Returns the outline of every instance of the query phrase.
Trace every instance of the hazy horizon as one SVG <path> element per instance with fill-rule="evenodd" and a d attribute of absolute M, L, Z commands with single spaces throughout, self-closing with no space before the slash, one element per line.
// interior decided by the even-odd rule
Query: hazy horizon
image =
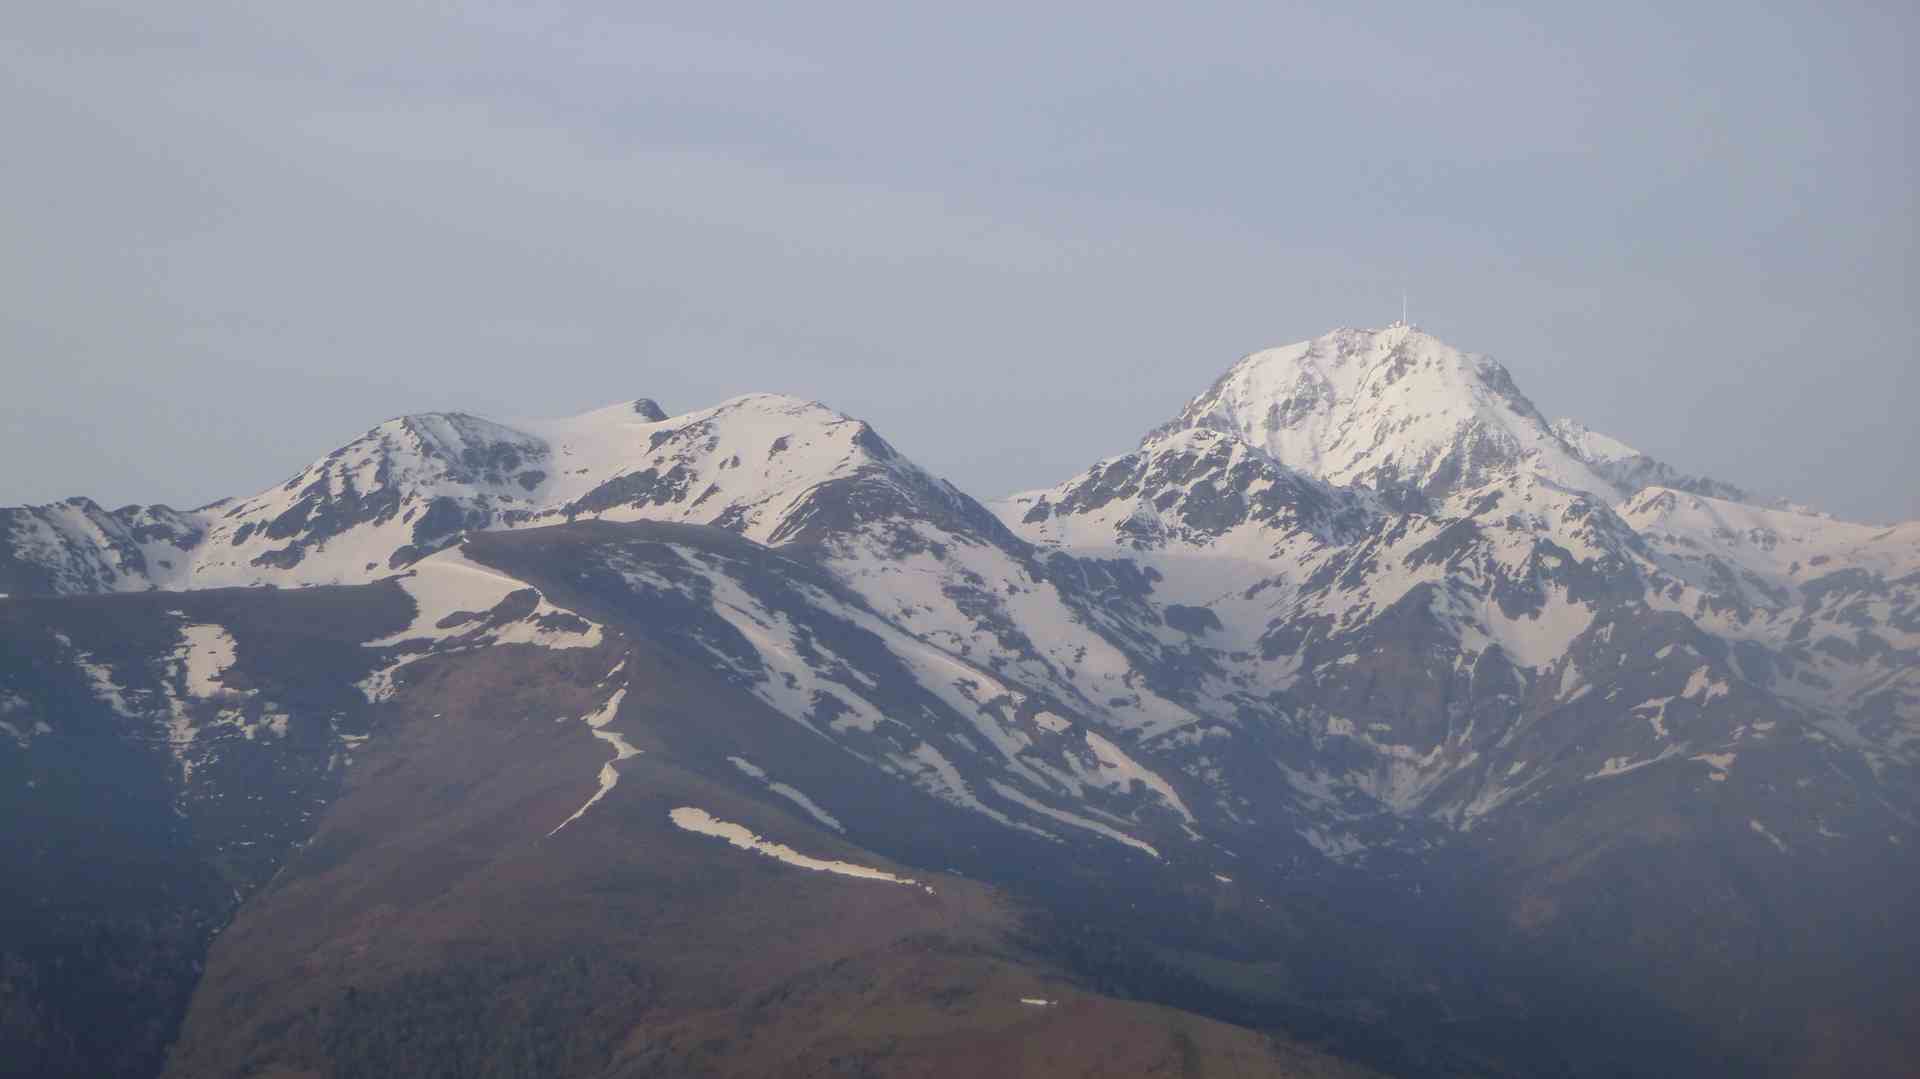
<path fill-rule="evenodd" d="M 1911 47 L 1916 16 L 1817 7 L 1559 8 L 1534 13 L 1125 8 L 682 12 L 651 22 L 616 4 L 555 13 L 481 4 L 457 21 L 424 6 L 343 4 L 265 16 L 233 2 L 178 12 L 107 3 L 24 14 L 0 53 L 15 91 L 0 102 L 13 142 L 0 271 L 13 300 L 0 329 L 7 370 L 0 448 L 11 461 L 0 505 L 70 497 L 189 506 L 270 487 L 384 418 L 457 409 L 511 422 L 649 395 L 679 413 L 755 390 L 795 393 L 867 420 L 903 452 L 982 499 L 1060 481 L 1134 443 L 1249 351 L 1397 318 L 1404 288 L 1416 323 L 1457 347 L 1500 359 L 1547 416 L 1571 416 L 1677 466 L 1864 521 L 1918 518 Z"/>

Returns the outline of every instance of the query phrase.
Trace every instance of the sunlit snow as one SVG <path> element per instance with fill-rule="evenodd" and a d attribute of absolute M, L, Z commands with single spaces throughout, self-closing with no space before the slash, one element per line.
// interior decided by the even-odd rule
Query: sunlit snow
<path fill-rule="evenodd" d="M 802 854 L 785 845 L 762 838 L 744 826 L 715 818 L 704 810 L 693 807 L 679 807 L 670 812 L 669 817 L 676 826 L 691 832 L 723 839 L 735 847 L 770 857 L 797 868 L 857 878 L 917 886 L 932 894 L 934 889 L 915 880 L 898 876 L 884 871 L 851 863 L 813 858 Z"/>

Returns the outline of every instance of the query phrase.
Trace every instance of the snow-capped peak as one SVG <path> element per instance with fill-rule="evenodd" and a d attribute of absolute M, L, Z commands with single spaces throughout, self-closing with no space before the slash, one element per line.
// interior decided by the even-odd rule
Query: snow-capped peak
<path fill-rule="evenodd" d="M 543 436 L 554 449 L 558 475 L 541 489 L 542 500 L 567 518 L 658 519 L 720 524 L 762 543 L 792 539 L 789 523 L 795 512 L 828 484 L 861 476 L 893 475 L 911 484 L 939 486 L 932 478 L 903 458 L 868 425 L 815 402 L 783 395 L 760 393 L 737 397 L 710 408 L 649 422 L 635 409 L 608 408 L 568 419 L 524 425 Z"/>
<path fill-rule="evenodd" d="M 1502 365 L 1487 356 L 1464 352 L 1412 326 L 1399 324 L 1383 329 L 1341 329 L 1306 342 L 1256 352 L 1242 359 L 1172 422 L 1150 435 L 1149 440 L 1186 428 L 1209 427 L 1232 432 L 1287 466 L 1337 484 L 1359 485 L 1434 498 L 1476 487 L 1505 473 L 1529 471 L 1572 489 L 1618 498 L 1620 493 L 1564 443 Z"/>
<path fill-rule="evenodd" d="M 956 530 L 1006 535 L 996 519 L 966 497 L 902 457 L 867 425 L 815 402 L 775 394 L 752 394 L 674 417 L 649 398 L 627 401 L 564 418 L 503 424 L 458 412 L 413 414 L 383 422 L 273 489 L 181 514 L 59 506 L 6 511 L 0 520 L 0 556 L 11 591 L 32 592 L 361 582 L 395 572 L 469 531 L 562 523 L 578 519 L 659 520 L 719 525 L 765 544 L 814 540 L 872 520 L 908 513 L 955 524 Z"/>

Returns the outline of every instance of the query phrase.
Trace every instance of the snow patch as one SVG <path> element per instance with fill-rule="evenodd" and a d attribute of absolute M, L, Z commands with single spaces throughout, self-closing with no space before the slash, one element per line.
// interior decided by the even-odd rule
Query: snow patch
<path fill-rule="evenodd" d="M 1174 789 L 1164 778 L 1137 763 L 1110 740 L 1090 730 L 1085 732 L 1085 740 L 1099 763 L 1100 773 L 1086 777 L 1102 786 L 1117 786 L 1123 790 L 1129 789 L 1134 782 L 1141 783 L 1190 823 L 1196 819 Z"/>
<path fill-rule="evenodd" d="M 996 780 L 988 780 L 989 784 L 998 795 L 1029 810 L 1065 824 L 1091 831 L 1119 843 L 1138 849 L 1157 859 L 1162 857 L 1154 847 L 1107 825 L 1047 806 Z"/>
<path fill-rule="evenodd" d="M 1665 723 L 1665 712 L 1668 704 L 1676 698 L 1670 696 L 1651 699 L 1633 707 L 1631 711 L 1636 712 L 1652 707 L 1653 713 L 1644 716 L 1652 727 L 1656 736 L 1664 740 L 1670 736 Z"/>
<path fill-rule="evenodd" d="M 1072 725 L 1070 721 L 1051 712 L 1042 711 L 1033 715 L 1034 722 L 1044 730 L 1054 733 L 1059 733 L 1069 729 Z"/>
<path fill-rule="evenodd" d="M 1790 852 L 1788 845 L 1756 819 L 1749 819 L 1749 826 L 1752 831 L 1766 839 L 1779 851 L 1784 854 Z"/>
<path fill-rule="evenodd" d="M 1724 782 L 1731 767 L 1736 760 L 1737 754 L 1733 753 L 1709 753 L 1692 756 L 1691 760 L 1701 761 L 1708 764 L 1712 770 L 1709 777 L 1713 781 Z"/>
<path fill-rule="evenodd" d="M 180 628 L 180 643 L 171 654 L 181 673 L 185 692 L 197 699 L 210 698 L 227 691 L 220 683 L 223 675 L 236 661 L 236 642 L 224 627 L 212 624 L 188 624 Z"/>
<path fill-rule="evenodd" d="M 758 836 L 744 826 L 715 818 L 704 810 L 693 807 L 677 807 L 668 814 L 673 824 L 687 831 L 723 839 L 734 847 L 767 856 L 797 868 L 863 879 L 882 881 L 920 887 L 929 894 L 934 894 L 934 889 L 913 879 L 901 877 L 881 870 L 846 862 L 824 860 L 803 855 L 789 847 Z"/>
<path fill-rule="evenodd" d="M 845 827 L 831 814 L 814 802 L 798 789 L 784 782 L 772 781 L 765 770 L 740 757 L 731 756 L 727 759 L 743 773 L 765 784 L 769 790 L 793 802 L 817 821 L 837 832 L 845 833 Z"/>
<path fill-rule="evenodd" d="M 1712 679 L 1709 667 L 1703 665 L 1694 670 L 1681 694 L 1684 699 L 1699 697 L 1703 706 L 1717 697 L 1727 695 L 1728 685 L 1725 681 Z"/>
<path fill-rule="evenodd" d="M 620 776 L 614 765 L 621 761 L 640 755 L 641 751 L 632 746 L 619 732 L 603 729 L 614 719 L 628 690 L 623 685 L 595 712 L 583 718 L 590 728 L 593 736 L 607 742 L 613 747 L 615 756 L 602 766 L 598 774 L 598 790 L 572 814 L 548 833 L 550 837 L 580 817 L 614 788 Z"/>
<path fill-rule="evenodd" d="M 1599 770 L 1584 777 L 1587 781 L 1624 775 L 1671 758 L 1683 750 L 1677 746 L 1669 746 L 1653 758 L 1642 760 L 1635 760 L 1629 756 L 1608 757 Z"/>

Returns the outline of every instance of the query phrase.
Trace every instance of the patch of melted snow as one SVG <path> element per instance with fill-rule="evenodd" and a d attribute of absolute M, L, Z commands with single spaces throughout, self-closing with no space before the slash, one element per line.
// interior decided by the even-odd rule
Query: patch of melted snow
<path fill-rule="evenodd" d="M 196 698 L 210 698 L 226 690 L 219 681 L 236 660 L 236 641 L 225 628 L 215 624 L 187 624 L 180 628 L 180 643 L 173 652 L 173 658 L 178 665 L 186 692 Z"/>
<path fill-rule="evenodd" d="M 670 812 L 669 817 L 676 826 L 694 833 L 724 839 L 732 846 L 767 856 L 797 868 L 852 877 L 921 887 L 930 895 L 934 889 L 915 880 L 898 876 L 881 870 L 845 862 L 818 859 L 803 855 L 789 847 L 758 836 L 744 826 L 715 818 L 704 810 L 693 807 L 679 807 Z"/>
<path fill-rule="evenodd" d="M 1709 753 L 1692 756 L 1691 760 L 1701 761 L 1708 764 L 1712 770 L 1709 779 L 1718 782 L 1725 782 L 1727 774 L 1737 757 L 1736 753 Z"/>
<path fill-rule="evenodd" d="M 604 729 L 615 717 L 628 689 L 623 686 L 612 694 L 599 710 L 583 719 L 589 726 L 594 737 L 607 742 L 614 748 L 615 756 L 602 766 L 598 774 L 599 787 L 595 793 L 570 816 L 554 828 L 548 835 L 553 835 L 577 819 L 612 790 L 619 780 L 618 772 L 614 766 L 618 762 L 638 755 L 642 752 L 628 743 L 619 732 Z"/>
<path fill-rule="evenodd" d="M 1790 849 L 1788 845 L 1756 819 L 1749 819 L 1749 826 L 1752 831 L 1766 839 L 1781 853 L 1789 853 Z"/>
<path fill-rule="evenodd" d="M 1726 681 L 1716 680 L 1711 677 L 1709 668 L 1703 665 L 1695 669 L 1690 676 L 1681 696 L 1689 699 L 1699 696 L 1702 706 L 1719 696 L 1725 696 L 1729 690 Z"/>
<path fill-rule="evenodd" d="M 1635 760 L 1629 756 L 1617 756 L 1608 758 L 1599 770 L 1584 777 L 1587 780 L 1606 778 L 1627 774 L 1670 758 L 1682 751 L 1681 747 L 1669 746 L 1653 758 L 1642 760 Z"/>

